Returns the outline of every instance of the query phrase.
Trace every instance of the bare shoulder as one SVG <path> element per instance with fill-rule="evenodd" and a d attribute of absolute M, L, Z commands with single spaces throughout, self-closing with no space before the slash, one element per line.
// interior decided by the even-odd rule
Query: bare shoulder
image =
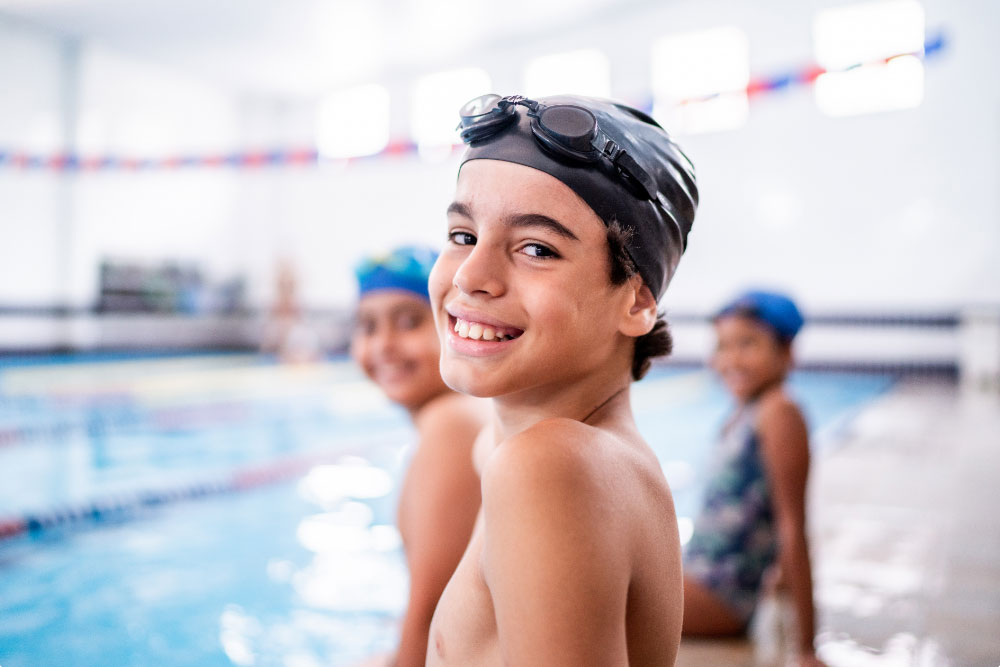
<path fill-rule="evenodd" d="M 454 446 L 456 441 L 471 445 L 488 420 L 489 408 L 483 400 L 454 393 L 448 393 L 432 400 L 422 408 L 414 421 L 420 435 L 421 443 L 435 443 L 440 447 Z"/>
<path fill-rule="evenodd" d="M 762 451 L 769 465 L 775 472 L 803 474 L 808 465 L 809 454 L 808 437 L 808 428 L 801 410 L 797 404 L 780 389 L 776 389 L 762 396 L 757 421 L 757 425 Z"/>
<path fill-rule="evenodd" d="M 485 484 L 495 486 L 513 482 L 519 485 L 535 483 L 567 485 L 580 485 L 588 483 L 592 475 L 600 473 L 598 464 L 604 456 L 601 450 L 609 445 L 610 437 L 601 430 L 571 419 L 556 418 L 544 420 L 500 443 L 483 472 Z"/>
<path fill-rule="evenodd" d="M 608 578 L 607 586 L 628 576 L 632 532 L 627 503 L 623 501 L 621 489 L 631 486 L 622 479 L 616 488 L 613 469 L 608 462 L 614 458 L 607 451 L 610 436 L 600 429 L 567 419 L 549 419 L 538 423 L 499 444 L 482 472 L 482 490 L 485 536 L 484 560 L 494 566 L 509 557 L 521 562 L 527 558 L 544 560 L 537 566 L 548 571 L 577 561 L 581 544 L 586 544 L 602 579 Z"/>
<path fill-rule="evenodd" d="M 634 509 L 639 505 L 631 479 L 638 467 L 627 461 L 634 451 L 629 442 L 603 429 L 567 419 L 546 419 L 499 443 L 483 471 L 483 509 L 482 550 L 477 560 L 495 617 L 500 653 L 511 664 L 539 664 L 540 655 L 545 664 L 627 664 L 632 651 L 637 650 L 627 625 L 639 623 L 661 636 L 664 625 L 679 632 L 679 599 L 675 595 L 677 623 L 667 624 L 670 613 L 660 611 L 668 594 L 664 569 L 670 552 L 666 539 L 654 544 L 645 540 Z M 674 589 L 680 590 L 679 556 L 671 583 Z M 631 590 L 651 591 L 649 600 L 632 597 Z M 655 569 L 644 565 L 657 561 L 656 578 L 645 574 Z M 656 651 L 658 659 L 668 653 Z"/>
<path fill-rule="evenodd" d="M 627 664 L 627 658 L 607 651 L 628 645 L 628 651 L 653 657 L 635 664 L 670 664 L 680 632 L 682 590 L 679 540 L 670 495 L 657 465 L 643 454 L 641 444 L 612 432 L 570 420 L 551 419 L 539 423 L 500 444 L 483 472 L 484 533 L 481 571 L 494 603 L 502 643 L 510 655 L 538 656 L 540 646 L 557 646 L 575 664 Z"/>
<path fill-rule="evenodd" d="M 767 429 L 780 426 L 805 428 L 805 420 L 802 412 L 797 403 L 779 387 L 768 392 L 761 397 L 758 418 L 758 424 L 761 429 Z"/>
<path fill-rule="evenodd" d="M 483 399 L 476 398 L 453 392 L 448 392 L 429 401 L 421 410 L 417 419 L 418 426 L 425 422 L 439 422 L 444 421 L 461 424 L 470 424 L 479 428 L 484 424 L 489 413 L 488 402 Z"/>
<path fill-rule="evenodd" d="M 637 487 L 642 473 L 636 464 L 633 450 L 613 435 L 601 429 L 570 419 L 549 419 L 538 423 L 499 444 L 482 471 L 484 507 L 488 518 L 519 512 L 527 507 L 533 516 L 550 513 L 567 521 L 574 517 L 588 523 L 601 517 L 606 520 L 623 512 L 634 498 L 629 493 Z"/>

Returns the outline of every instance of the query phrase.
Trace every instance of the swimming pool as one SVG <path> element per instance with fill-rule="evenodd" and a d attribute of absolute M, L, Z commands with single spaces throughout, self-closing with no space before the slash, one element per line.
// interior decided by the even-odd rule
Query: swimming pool
<path fill-rule="evenodd" d="M 394 408 L 343 359 L 308 367 L 287 367 L 245 354 L 139 359 L 69 359 L 46 363 L 0 365 L 0 665 L 7 667 L 118 665 L 351 665 L 374 652 L 392 649 L 406 597 L 407 576 L 393 519 L 396 489 L 412 434 L 404 412 Z M 697 506 L 710 444 L 730 405 L 723 390 L 706 371 L 659 368 L 632 390 L 638 424 L 661 460 L 674 491 L 682 530 Z M 841 373 L 796 373 L 790 383 L 811 421 L 814 448 L 824 447 L 852 414 L 892 385 L 891 377 Z"/>

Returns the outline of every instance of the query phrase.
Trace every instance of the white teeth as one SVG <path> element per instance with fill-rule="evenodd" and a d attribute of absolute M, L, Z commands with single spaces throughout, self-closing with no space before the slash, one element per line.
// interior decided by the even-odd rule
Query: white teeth
<path fill-rule="evenodd" d="M 478 323 L 472 323 L 456 318 L 454 330 L 460 337 L 476 340 L 493 341 L 503 341 L 513 338 L 513 336 L 505 335 L 498 332 L 492 327 Z"/>

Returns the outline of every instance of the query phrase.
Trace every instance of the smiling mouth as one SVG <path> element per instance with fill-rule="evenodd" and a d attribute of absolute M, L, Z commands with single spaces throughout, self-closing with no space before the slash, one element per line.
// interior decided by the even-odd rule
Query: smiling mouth
<path fill-rule="evenodd" d="M 502 342 L 518 338 L 524 331 L 520 329 L 505 327 L 497 327 L 450 316 L 453 331 L 458 337 L 471 340 Z"/>

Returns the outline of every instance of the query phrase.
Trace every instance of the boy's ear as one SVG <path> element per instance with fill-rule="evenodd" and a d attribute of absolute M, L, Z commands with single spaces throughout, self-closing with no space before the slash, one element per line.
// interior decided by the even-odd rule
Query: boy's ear
<path fill-rule="evenodd" d="M 657 319 L 657 302 L 651 291 L 639 275 L 630 277 L 627 305 L 627 310 L 623 315 L 619 330 L 624 335 L 637 338 L 650 332 L 653 328 Z"/>

